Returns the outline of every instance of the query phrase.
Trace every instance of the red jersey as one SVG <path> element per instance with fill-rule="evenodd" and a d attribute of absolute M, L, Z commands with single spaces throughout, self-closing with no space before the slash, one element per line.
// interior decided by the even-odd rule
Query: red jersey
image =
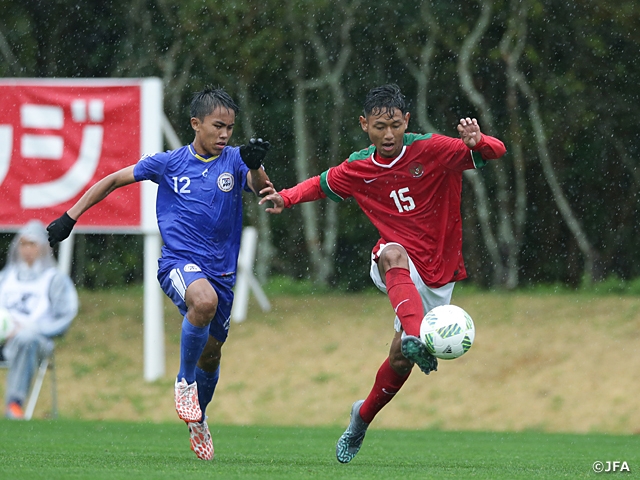
<path fill-rule="evenodd" d="M 352 154 L 347 160 L 294 188 L 280 192 L 286 206 L 326 196 L 337 202 L 352 196 L 377 229 L 381 237 L 373 250 L 374 259 L 378 256 L 380 245 L 392 242 L 400 243 L 406 250 L 425 283 L 435 289 L 451 282 L 463 279 L 467 277 L 462 255 L 462 226 L 460 210 L 463 171 L 483 166 L 487 160 L 499 158 L 507 151 L 500 140 L 483 134 L 479 143 L 471 150 L 459 139 L 436 134 L 404 134 L 404 147 L 399 156 L 393 159 L 380 158 L 373 146 Z"/>

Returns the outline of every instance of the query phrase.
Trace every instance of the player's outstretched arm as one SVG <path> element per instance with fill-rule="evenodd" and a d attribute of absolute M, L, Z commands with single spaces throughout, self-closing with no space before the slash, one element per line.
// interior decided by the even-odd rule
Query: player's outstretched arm
<path fill-rule="evenodd" d="M 268 213 L 277 214 L 282 212 L 284 208 L 289 208 L 299 203 L 314 201 L 322 198 L 326 198 L 326 194 L 322 190 L 320 183 L 320 176 L 315 176 L 304 181 L 289 189 L 281 190 L 278 194 L 273 187 L 264 189 L 260 193 L 260 195 L 265 195 L 259 203 L 261 205 L 268 201 L 272 202 L 274 207 L 265 209 Z"/>
<path fill-rule="evenodd" d="M 457 127 L 460 137 L 468 148 L 473 148 L 481 141 L 482 135 L 480 128 L 476 119 L 467 117 L 461 119 Z"/>
<path fill-rule="evenodd" d="M 76 222 L 82 214 L 92 206 L 100 202 L 116 189 L 130 184 L 136 182 L 133 172 L 134 166 L 131 165 L 109 175 L 100 180 L 87 190 L 74 206 L 73 206 L 59 218 L 51 222 L 47 228 L 49 242 L 52 247 L 67 238 L 70 234 Z"/>

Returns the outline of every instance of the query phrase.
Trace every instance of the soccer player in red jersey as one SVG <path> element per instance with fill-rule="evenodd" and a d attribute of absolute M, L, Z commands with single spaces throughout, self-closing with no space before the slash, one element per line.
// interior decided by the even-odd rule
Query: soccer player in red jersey
<path fill-rule="evenodd" d="M 389 354 L 378 370 L 373 387 L 367 398 L 353 403 L 350 424 L 337 443 L 336 456 L 341 463 L 349 463 L 359 451 L 367 429 L 376 414 L 390 401 L 403 385 L 415 364 L 426 374 L 437 369 L 437 359 L 428 353 L 419 336 L 420 323 L 427 311 L 450 302 L 455 282 L 467 277 L 462 255 L 462 226 L 460 210 L 463 171 L 484 166 L 487 160 L 500 158 L 507 151 L 501 141 L 482 133 L 476 119 L 462 118 L 457 127 L 460 139 L 437 134 L 420 134 L 406 133 L 410 116 L 406 109 L 404 97 L 396 85 L 384 85 L 371 90 L 365 99 L 364 116 L 360 116 L 360 126 L 368 135 L 372 145 L 351 155 L 342 163 L 289 189 L 277 192 L 271 188 L 259 203 L 273 202 L 267 212 L 276 214 L 296 204 L 328 197 L 336 202 L 352 196 L 380 233 L 380 238 L 373 249 L 370 275 L 375 285 L 388 296 L 395 313 L 395 331 Z"/>

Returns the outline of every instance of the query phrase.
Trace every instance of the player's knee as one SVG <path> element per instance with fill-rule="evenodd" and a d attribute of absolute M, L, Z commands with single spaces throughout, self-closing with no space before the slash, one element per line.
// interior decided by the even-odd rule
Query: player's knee
<path fill-rule="evenodd" d="M 413 367 L 413 363 L 405 357 L 401 355 L 393 355 L 389 357 L 390 367 L 398 374 L 403 376 L 409 373 Z"/>
<path fill-rule="evenodd" d="M 206 319 L 208 324 L 212 320 L 216 313 L 218 305 L 217 297 L 211 296 L 203 296 L 198 298 L 190 304 L 190 309 L 197 318 L 202 319 Z"/>
<path fill-rule="evenodd" d="M 188 311 L 188 318 L 194 325 L 205 326 L 209 324 L 215 315 L 218 307 L 218 297 L 216 292 L 208 281 L 204 279 L 198 279 L 189 285 L 186 292 L 185 301 Z"/>
<path fill-rule="evenodd" d="M 382 252 L 379 260 L 385 269 L 385 271 L 391 268 L 397 267 L 401 267 L 408 268 L 408 257 L 406 252 L 404 248 L 398 245 L 388 245 Z"/>

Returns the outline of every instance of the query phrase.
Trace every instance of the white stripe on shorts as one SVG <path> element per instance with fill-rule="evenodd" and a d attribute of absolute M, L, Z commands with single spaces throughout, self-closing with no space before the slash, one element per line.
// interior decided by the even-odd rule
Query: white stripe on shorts
<path fill-rule="evenodd" d="M 185 300 L 186 284 L 182 275 L 180 269 L 172 269 L 169 275 L 174 289 L 179 294 L 183 301 Z"/>

